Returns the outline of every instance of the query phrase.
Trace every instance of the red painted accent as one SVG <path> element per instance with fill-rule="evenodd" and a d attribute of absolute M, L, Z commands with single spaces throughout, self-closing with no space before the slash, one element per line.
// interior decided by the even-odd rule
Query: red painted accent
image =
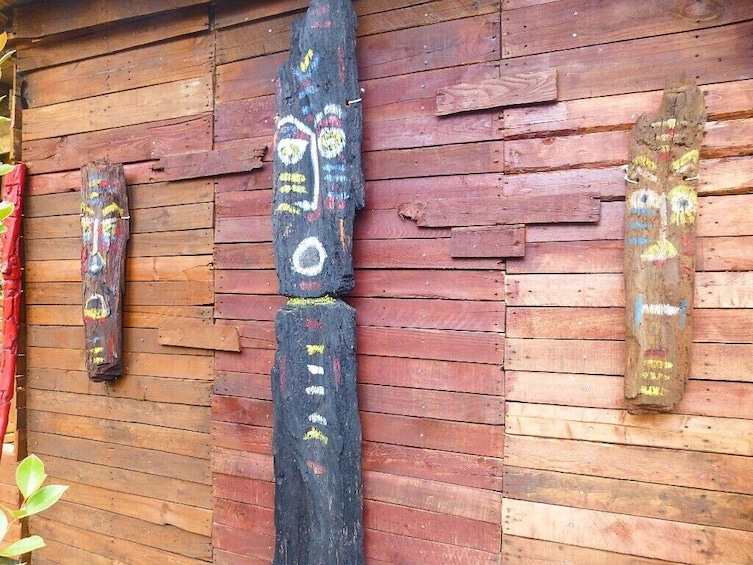
<path fill-rule="evenodd" d="M 7 429 L 11 405 L 15 387 L 16 359 L 18 348 L 21 302 L 21 265 L 20 238 L 22 227 L 23 191 L 26 179 L 26 165 L 20 162 L 4 177 L 2 196 L 4 201 L 13 203 L 15 209 L 5 221 L 6 231 L 2 237 L 2 274 L 4 287 L 3 306 L 3 349 L 0 372 L 0 439 L 4 438 Z"/>
<path fill-rule="evenodd" d="M 309 318 L 308 317 L 305 321 L 306 327 L 308 330 L 316 330 L 323 329 L 323 325 L 320 321 Z"/>
<path fill-rule="evenodd" d="M 645 357 L 649 358 L 664 359 L 667 357 L 667 351 L 664 349 L 649 349 L 645 351 Z"/>
<path fill-rule="evenodd" d="M 322 475 L 327 473 L 328 471 L 326 467 L 309 460 L 307 460 L 306 465 L 317 475 Z"/>
<path fill-rule="evenodd" d="M 333 358 L 333 366 L 335 381 L 336 388 L 340 389 L 339 388 L 341 381 L 341 364 L 339 358 Z"/>

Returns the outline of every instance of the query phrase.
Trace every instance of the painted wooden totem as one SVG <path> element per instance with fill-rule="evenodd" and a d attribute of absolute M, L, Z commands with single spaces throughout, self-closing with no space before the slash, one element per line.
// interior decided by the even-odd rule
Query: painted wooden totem
<path fill-rule="evenodd" d="M 21 326 L 21 312 L 22 302 L 21 297 L 22 275 L 21 239 L 23 207 L 23 196 L 26 178 L 26 164 L 18 163 L 3 179 L 2 202 L 13 204 L 13 210 L 4 222 L 5 230 L 2 236 L 2 265 L 1 269 L 3 281 L 3 326 L 2 330 L 3 346 L 0 375 L 0 439 L 4 437 L 8 427 L 12 400 L 15 392 L 18 345 Z"/>
<path fill-rule="evenodd" d="M 682 79 L 666 86 L 658 115 L 642 115 L 635 126 L 627 174 L 625 237 L 626 324 L 627 354 L 625 394 L 630 412 L 653 411 L 669 411 L 681 400 L 690 371 L 691 325 L 694 291 L 695 253 L 695 228 L 698 211 L 697 186 L 700 149 L 706 117 L 703 94 L 693 81 Z"/>
<path fill-rule="evenodd" d="M 122 312 L 125 281 L 126 244 L 129 237 L 129 218 L 127 189 L 122 165 L 97 160 L 82 167 L 81 213 L 82 238 L 81 269 L 83 284 L 83 318 L 84 322 L 86 362 L 89 379 L 96 382 L 113 380 L 122 375 Z"/>
<path fill-rule="evenodd" d="M 364 206 L 364 184 L 361 163 L 362 117 L 355 54 L 356 15 L 349 0 L 313 0 L 304 19 L 293 24 L 290 58 L 279 71 L 277 90 L 277 122 L 274 159 L 273 238 L 280 293 L 290 298 L 276 317 L 277 352 L 272 377 L 275 418 L 274 443 L 276 551 L 274 565 L 358 565 L 363 563 L 361 435 L 356 392 L 355 311 L 337 297 L 353 289 L 352 237 L 355 212 Z"/>

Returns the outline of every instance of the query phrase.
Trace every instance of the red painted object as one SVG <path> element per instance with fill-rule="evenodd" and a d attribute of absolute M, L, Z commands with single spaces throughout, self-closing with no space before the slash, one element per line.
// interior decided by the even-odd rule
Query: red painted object
<path fill-rule="evenodd" d="M 26 165 L 20 162 L 4 178 L 2 196 L 2 200 L 13 203 L 14 207 L 13 212 L 5 221 L 6 231 L 2 236 L 2 275 L 4 287 L 3 302 L 3 348 L 0 366 L 0 438 L 4 438 L 8 425 L 9 415 L 15 387 L 16 359 L 17 355 L 21 308 L 21 298 L 22 262 L 20 250 L 20 237 L 22 229 L 22 205 L 23 193 L 26 177 Z"/>

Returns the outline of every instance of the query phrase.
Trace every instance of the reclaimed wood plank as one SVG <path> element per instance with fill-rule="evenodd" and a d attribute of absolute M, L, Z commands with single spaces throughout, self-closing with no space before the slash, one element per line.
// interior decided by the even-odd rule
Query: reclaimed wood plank
<path fill-rule="evenodd" d="M 525 226 L 466 228 L 452 228 L 450 254 L 453 258 L 484 257 L 498 257 L 502 258 L 515 257 L 521 257 L 525 255 Z"/>
<path fill-rule="evenodd" d="M 599 550 L 578 546 L 508 535 L 504 535 L 503 557 L 504 563 L 514 563 L 518 565 L 544 565 L 571 559 L 582 565 L 601 565 L 605 563 L 612 565 L 671 565 L 670 562 Z"/>
<path fill-rule="evenodd" d="M 203 4 L 183 9 L 154 15 L 141 21 L 136 25 L 122 26 L 120 22 L 113 22 L 102 26 L 98 29 L 84 31 L 77 35 L 75 41 L 65 38 L 28 45 L 21 49 L 17 55 L 19 69 L 25 72 L 44 67 L 49 67 L 77 60 L 92 58 L 185 35 L 201 32 L 209 29 L 208 9 Z"/>
<path fill-rule="evenodd" d="M 751 533 L 706 526 L 676 523 L 656 519 L 629 516 L 608 512 L 603 512 L 504 499 L 504 533 L 576 545 L 583 545 L 597 549 L 661 559 L 672 562 L 679 559 L 686 563 L 705 565 L 715 561 L 744 562 L 753 556 Z M 694 539 L 694 543 L 681 546 L 658 542 L 657 532 L 663 531 L 689 539 Z M 590 533 L 588 540 L 576 539 L 568 523 L 578 523 Z M 630 541 L 626 541 L 623 532 L 631 531 Z"/>
<path fill-rule="evenodd" d="M 164 121 L 147 123 L 51 138 L 24 141 L 22 147 L 24 158 L 28 163 L 29 169 L 34 175 L 71 169 L 79 165 L 82 160 L 90 160 L 98 158 L 108 158 L 115 162 L 128 163 L 154 159 L 170 153 L 207 151 L 212 148 L 212 116 L 208 114 L 195 116 L 182 117 Z"/>
<path fill-rule="evenodd" d="M 520 73 L 487 80 L 474 84 L 459 84 L 442 88 L 437 92 L 436 115 L 443 116 L 470 111 L 536 103 L 557 101 L 557 68 L 532 73 Z"/>
<path fill-rule="evenodd" d="M 376 530 L 372 530 L 367 538 L 366 547 L 370 554 L 376 558 L 388 562 L 416 562 L 422 559 L 438 562 L 477 563 L 487 565 L 499 565 L 501 561 L 498 553 L 489 553 L 452 544 L 444 544 Z"/>
<path fill-rule="evenodd" d="M 194 78 L 127 91 L 108 94 L 100 96 L 95 99 L 84 99 L 24 110 L 24 141 L 88 132 L 143 123 L 197 115 L 210 111 L 212 107 L 212 85 L 209 77 Z"/>
<path fill-rule="evenodd" d="M 186 179 L 206 177 L 249 171 L 263 167 L 262 158 L 267 149 L 265 145 L 260 146 L 245 146 L 209 151 L 167 155 L 160 157 L 158 161 L 151 166 L 156 178 L 161 181 Z"/>
<path fill-rule="evenodd" d="M 505 11 L 503 18 L 506 32 L 503 37 L 502 58 L 508 58 L 584 47 L 695 30 L 703 30 L 712 26 L 721 26 L 752 19 L 753 12 L 748 4 L 731 5 L 727 8 L 714 4 L 697 5 L 691 0 L 684 0 L 671 6 L 661 3 L 646 4 L 636 9 L 628 9 L 624 6 L 591 5 L 587 0 L 567 0 Z"/>

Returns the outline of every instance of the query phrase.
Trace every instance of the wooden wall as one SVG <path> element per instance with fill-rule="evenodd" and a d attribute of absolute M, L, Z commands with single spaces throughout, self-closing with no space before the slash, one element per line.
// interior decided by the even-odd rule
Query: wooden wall
<path fill-rule="evenodd" d="M 753 7 L 746 0 L 625 3 L 582 0 L 357 0 L 368 206 L 356 219 L 356 289 L 348 300 L 358 311 L 359 392 L 363 432 L 367 565 L 462 564 L 741 564 L 753 562 L 752 348 L 753 226 L 749 210 L 753 196 Z M 18 65 L 26 77 L 23 158 L 30 164 L 31 184 L 27 210 L 28 450 L 43 457 L 54 479 L 72 485 L 61 504 L 30 525 L 50 543 L 34 563 L 146 563 L 244 565 L 270 563 L 274 541 L 269 372 L 275 348 L 273 317 L 280 306 L 271 245 L 271 162 L 256 172 L 188 179 L 151 168 L 164 155 L 209 151 L 222 156 L 271 142 L 274 126 L 273 79 L 289 48 L 290 25 L 309 3 L 305 0 L 219 1 L 209 8 L 198 0 L 129 3 L 75 0 L 19 9 L 14 26 L 21 38 L 43 38 L 21 46 Z M 622 281 L 624 179 L 631 127 L 640 113 L 657 109 L 665 79 L 683 71 L 695 77 L 704 88 L 710 116 L 702 157 L 693 375 L 685 399 L 673 415 L 628 416 L 622 401 L 624 299 Z M 127 376 L 115 385 L 89 385 L 83 372 L 79 263 L 78 168 L 91 157 L 125 161 L 133 209 L 126 303 Z M 461 197 L 548 196 L 564 200 L 583 193 L 599 195 L 601 220 L 592 224 L 528 225 L 523 258 L 451 258 L 451 228 L 421 228 L 396 213 L 403 202 Z M 558 71 L 558 103 L 435 117 L 438 88 L 553 67 Z M 241 329 L 242 353 L 218 353 L 157 345 L 157 328 L 169 319 L 212 320 Z"/>
<path fill-rule="evenodd" d="M 44 536 L 48 546 L 34 555 L 34 565 L 60 564 L 159 563 L 183 565 L 211 562 L 211 477 L 209 459 L 210 394 L 214 373 L 214 352 L 158 345 L 158 327 L 170 320 L 212 320 L 213 288 L 212 255 L 214 182 L 208 178 L 181 180 L 181 175 L 151 170 L 155 160 L 163 155 L 212 150 L 212 80 L 214 52 L 207 7 L 200 2 L 171 0 L 155 3 L 99 2 L 100 11 L 92 10 L 89 2 L 76 1 L 23 7 L 16 11 L 14 25 L 19 43 L 18 66 L 24 78 L 23 155 L 31 174 L 24 227 L 26 236 L 26 292 L 28 331 L 28 450 L 44 459 L 52 482 L 71 485 L 61 502 L 30 523 L 31 532 Z M 125 376 L 113 384 L 88 383 L 84 364 L 80 259 L 80 166 L 97 157 L 125 163 L 130 201 L 131 238 L 128 249 L 124 341 Z"/>

